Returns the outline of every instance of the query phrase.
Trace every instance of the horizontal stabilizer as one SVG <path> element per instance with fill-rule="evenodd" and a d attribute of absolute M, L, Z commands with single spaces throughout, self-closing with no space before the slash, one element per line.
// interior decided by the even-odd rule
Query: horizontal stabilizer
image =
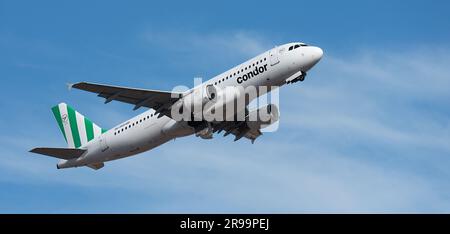
<path fill-rule="evenodd" d="M 65 159 L 66 160 L 78 158 L 86 152 L 87 151 L 82 149 L 66 148 L 46 148 L 42 147 L 40 148 L 35 148 L 31 150 L 30 151 L 30 152 L 44 155 L 61 159 Z"/>

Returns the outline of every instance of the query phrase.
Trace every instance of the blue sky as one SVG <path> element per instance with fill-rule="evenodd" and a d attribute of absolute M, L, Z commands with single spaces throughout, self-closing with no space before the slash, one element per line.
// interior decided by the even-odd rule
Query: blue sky
<path fill-rule="evenodd" d="M 393 212 L 448 213 L 450 209 L 450 74 L 450 32 L 448 28 L 450 3 L 446 1 L 271 1 L 177 2 L 151 3 L 147 1 L 0 1 L 0 76 L 2 81 L 0 135 L 0 213 L 169 213 L 173 212 L 304 213 L 366 212 L 387 213 Z M 305 82 L 283 87 L 280 93 L 281 120 L 278 132 L 264 134 L 253 146 L 244 140 L 238 142 L 220 136 L 208 141 L 193 137 L 181 138 L 138 156 L 108 163 L 99 171 L 83 168 L 72 170 L 55 170 L 55 159 L 29 154 L 28 150 L 37 146 L 62 147 L 66 145 L 49 108 L 63 100 L 104 128 L 108 128 L 136 114 L 129 105 L 114 102 L 106 105 L 94 95 L 75 90 L 69 92 L 64 85 L 70 82 L 87 81 L 154 89 L 170 90 L 177 85 L 193 86 L 193 77 L 209 78 L 276 45 L 294 41 L 302 41 L 319 46 L 325 50 L 325 57 L 309 74 Z"/>

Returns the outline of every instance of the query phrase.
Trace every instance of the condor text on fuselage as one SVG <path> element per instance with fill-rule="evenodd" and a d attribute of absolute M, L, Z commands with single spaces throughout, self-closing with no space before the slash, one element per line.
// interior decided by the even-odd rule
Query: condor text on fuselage
<path fill-rule="evenodd" d="M 267 64 L 264 65 L 259 67 L 256 67 L 254 71 L 251 71 L 246 74 L 242 75 L 242 76 L 237 78 L 236 80 L 238 84 L 242 84 L 241 83 L 250 79 L 255 76 L 255 77 L 260 74 L 265 73 L 263 72 L 267 71 Z"/>

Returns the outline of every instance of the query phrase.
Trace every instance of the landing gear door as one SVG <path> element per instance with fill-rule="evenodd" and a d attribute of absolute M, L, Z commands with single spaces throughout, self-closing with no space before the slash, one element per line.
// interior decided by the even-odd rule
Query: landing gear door
<path fill-rule="evenodd" d="M 274 49 L 270 50 L 269 55 L 270 53 L 270 65 L 273 66 L 279 63 L 280 62 L 278 53 L 278 49 L 276 46 Z"/>
<path fill-rule="evenodd" d="M 101 151 L 104 152 L 109 149 L 109 146 L 107 144 L 105 134 L 104 136 L 103 134 L 99 136 L 99 143 Z"/>

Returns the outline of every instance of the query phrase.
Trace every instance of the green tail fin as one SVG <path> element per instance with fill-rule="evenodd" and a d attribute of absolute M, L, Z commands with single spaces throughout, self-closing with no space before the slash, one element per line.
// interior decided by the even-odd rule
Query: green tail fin
<path fill-rule="evenodd" d="M 72 108 L 65 103 L 61 103 L 56 106 L 52 107 L 52 111 L 65 138 L 68 144 L 69 148 L 78 148 L 83 145 L 92 140 L 96 137 L 107 131 L 107 130 L 101 128 Z"/>

